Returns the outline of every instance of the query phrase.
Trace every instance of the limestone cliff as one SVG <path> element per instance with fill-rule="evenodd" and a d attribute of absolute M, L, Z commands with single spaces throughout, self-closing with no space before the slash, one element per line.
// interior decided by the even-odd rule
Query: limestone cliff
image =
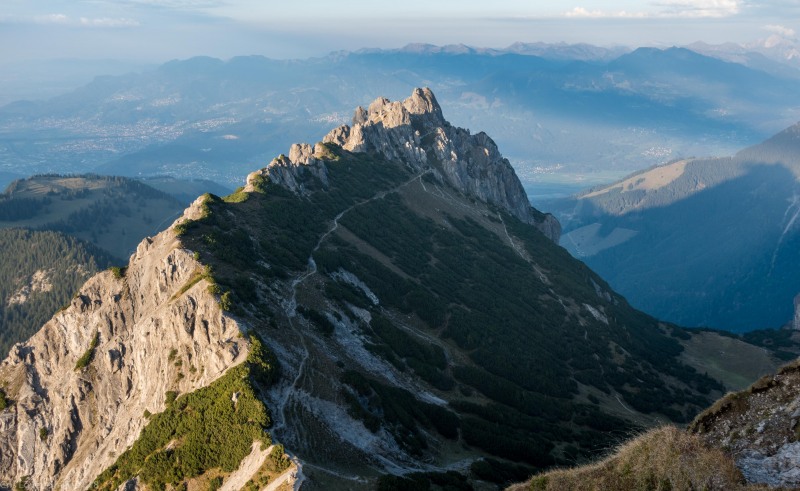
<path fill-rule="evenodd" d="M 326 143 L 334 143 L 351 152 L 367 152 L 379 154 L 388 160 L 401 161 L 418 171 L 430 169 L 440 182 L 446 183 L 465 194 L 504 209 L 522 221 L 535 226 L 554 242 L 558 242 L 561 230 L 560 224 L 552 215 L 540 213 L 531 206 L 520 182 L 508 160 L 503 158 L 493 140 L 483 132 L 472 135 L 468 130 L 452 126 L 443 117 L 441 108 L 431 90 L 418 88 L 404 101 L 391 101 L 385 98 L 378 98 L 365 109 L 359 106 L 355 112 L 351 126 L 344 125 L 332 130 L 322 141 Z M 326 153 L 324 145 L 292 145 L 288 158 L 282 155 L 270 163 L 268 167 L 250 175 L 247 180 L 251 188 L 255 176 L 269 176 L 270 180 L 298 192 L 303 192 L 297 172 L 311 172 L 325 183 L 326 173 L 322 159 Z"/>
<path fill-rule="evenodd" d="M 0 380 L 12 404 L 0 414 L 0 486 L 10 486 L 27 478 L 31 489 L 84 489 L 127 448 L 135 441 L 146 422 L 145 413 L 163 411 L 168 391 L 189 392 L 206 385 L 246 358 L 248 348 L 235 321 L 222 312 L 215 297 L 207 291 L 207 281 L 200 279 L 201 266 L 170 229 L 142 242 L 130 260 L 127 270 L 102 272 L 90 279 L 65 309 L 58 313 L 29 341 L 14 346 L 9 357 L 0 365 Z M 197 213 L 196 206 L 187 210 L 187 217 Z"/>

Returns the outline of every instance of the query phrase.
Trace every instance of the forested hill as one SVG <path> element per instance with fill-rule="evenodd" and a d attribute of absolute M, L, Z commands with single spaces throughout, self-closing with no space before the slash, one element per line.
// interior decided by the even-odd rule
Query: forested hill
<path fill-rule="evenodd" d="M 157 233 L 177 217 L 186 205 L 173 197 L 134 179 L 121 177 L 90 175 L 42 175 L 14 181 L 0 197 L 0 228 L 23 228 L 58 231 L 93 243 L 121 261 L 128 258 L 143 237 Z"/>
<path fill-rule="evenodd" d="M 12 344 L 27 339 L 34 333 L 60 308 L 66 305 L 81 285 L 98 270 L 108 267 L 111 258 L 106 253 L 91 245 L 62 233 L 50 231 L 34 231 L 19 229 L 0 229 L 0 249 L 2 256 L 0 263 L 0 352 L 4 357 Z"/>

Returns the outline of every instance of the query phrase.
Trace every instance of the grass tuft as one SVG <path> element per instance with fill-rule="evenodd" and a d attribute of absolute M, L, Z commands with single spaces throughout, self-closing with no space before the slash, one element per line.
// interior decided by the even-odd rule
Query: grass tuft
<path fill-rule="evenodd" d="M 579 490 L 583 491 L 618 490 L 736 490 L 761 489 L 745 485 L 742 475 L 731 458 L 720 450 L 705 447 L 698 436 L 671 426 L 651 430 L 621 446 L 613 455 L 597 463 L 572 469 L 556 470 L 537 475 L 526 483 L 510 487 L 507 491 L 556 491 Z"/>

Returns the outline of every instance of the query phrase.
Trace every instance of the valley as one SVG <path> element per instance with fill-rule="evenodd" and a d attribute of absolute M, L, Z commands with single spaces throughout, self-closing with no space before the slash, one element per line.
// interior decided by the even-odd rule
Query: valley
<path fill-rule="evenodd" d="M 678 158 L 696 155 L 727 155 L 798 120 L 800 105 L 791 74 L 764 71 L 681 48 L 570 52 L 556 49 L 529 49 L 491 50 L 413 45 L 400 49 L 338 53 L 316 59 L 278 60 L 254 56 L 223 60 L 207 57 L 177 60 L 137 73 L 101 77 L 73 91 L 45 100 L 19 101 L 0 107 L 0 171 L 26 176 L 35 173 L 96 173 L 139 177 L 163 174 L 183 178 L 205 178 L 233 188 L 260 162 L 266 162 L 296 141 L 317 141 L 331 125 L 345 123 L 353 106 L 381 95 L 398 97 L 413 89 L 413 81 L 426 80 L 450 109 L 452 122 L 463 127 L 479 127 L 492 134 L 502 146 L 526 187 L 535 186 L 540 175 L 559 176 L 572 182 L 613 170 L 619 175 Z"/>
<path fill-rule="evenodd" d="M 741 150 L 730 157 L 689 159 L 666 164 L 633 174 L 613 184 L 580 193 L 574 197 L 554 200 L 548 203 L 566 229 L 561 244 L 597 271 L 638 307 L 667 320 L 689 326 L 710 327 L 737 332 L 780 328 L 794 317 L 794 298 L 800 291 L 796 270 L 798 170 L 798 125 L 793 125 L 759 144 Z"/>
<path fill-rule="evenodd" d="M 600 48 L 586 44 L 516 43 L 506 48 L 411 44 L 399 49 L 359 49 L 300 59 L 198 56 L 158 63 L 99 61 L 114 74 L 91 79 L 67 63 L 48 85 L 77 87 L 30 100 L 2 101 L 0 121 L 0 342 L 0 489 L 185 491 L 226 490 L 396 490 L 763 489 L 800 487 L 796 475 L 800 322 L 798 261 L 800 72 L 790 44 L 774 39 L 764 44 Z M 36 82 L 15 91 L 34 94 Z"/>

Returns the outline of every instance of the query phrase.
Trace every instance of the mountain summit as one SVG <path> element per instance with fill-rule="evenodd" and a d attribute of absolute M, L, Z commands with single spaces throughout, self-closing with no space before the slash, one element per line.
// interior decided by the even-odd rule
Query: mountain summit
<path fill-rule="evenodd" d="M 356 112 L 353 125 L 336 128 L 317 145 L 297 145 L 248 177 L 246 186 L 226 198 L 202 195 L 171 228 L 141 243 L 126 268 L 101 273 L 85 284 L 70 305 L 53 317 L 30 341 L 15 346 L 0 368 L 0 486 L 23 483 L 34 489 L 205 489 L 222 484 L 236 490 L 250 479 L 259 486 L 296 477 L 322 489 L 404 489 L 427 484 L 463 489 L 522 480 L 536 469 L 586 459 L 613 442 L 621 432 L 670 420 L 685 421 L 724 390 L 721 384 L 689 366 L 680 341 L 690 335 L 633 309 L 598 276 L 556 244 L 558 222 L 530 207 L 513 170 L 488 136 L 449 126 L 430 90 L 418 89 L 403 103 L 380 99 Z M 292 462 L 283 454 L 283 446 L 296 456 Z"/>
<path fill-rule="evenodd" d="M 402 102 L 379 98 L 370 104 L 366 110 L 360 106 L 356 109 L 351 126 L 343 125 L 330 132 L 323 140 L 351 152 L 376 154 L 387 160 L 404 162 L 414 172 L 429 172 L 439 180 L 466 194 L 503 209 L 522 221 L 535 226 L 553 241 L 558 243 L 561 226 L 551 214 L 543 214 L 532 207 L 521 184 L 508 160 L 502 157 L 495 143 L 483 132 L 473 135 L 467 130 L 451 126 L 445 119 L 433 93 L 427 88 L 416 88 L 408 99 Z M 321 144 L 313 148 L 307 144 L 291 146 L 288 158 L 277 158 L 266 169 L 248 176 L 248 184 L 257 176 L 266 176 L 294 191 L 301 191 L 296 174 L 299 165 L 311 165 L 321 178 L 326 178 L 320 157 L 327 152 Z"/>

